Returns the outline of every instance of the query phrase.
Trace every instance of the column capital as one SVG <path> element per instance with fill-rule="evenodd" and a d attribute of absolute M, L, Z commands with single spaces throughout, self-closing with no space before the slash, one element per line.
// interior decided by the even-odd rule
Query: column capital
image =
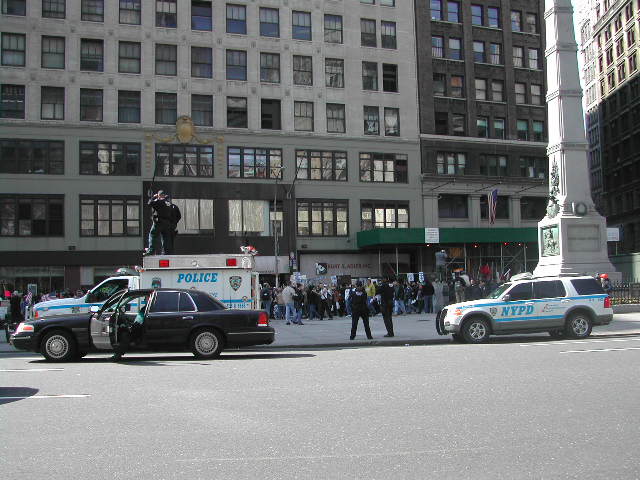
<path fill-rule="evenodd" d="M 556 98 L 561 97 L 559 96 L 566 97 L 582 98 L 583 94 L 583 90 L 569 89 L 557 89 L 559 90 L 552 91 L 547 93 L 546 98 L 547 103 Z"/>
<path fill-rule="evenodd" d="M 547 154 L 551 155 L 558 152 L 570 150 L 577 151 L 575 150 L 587 152 L 588 148 L 588 142 L 570 142 L 563 141 L 553 144 L 549 144 L 547 148 Z"/>
<path fill-rule="evenodd" d="M 573 14 L 574 10 L 572 6 L 561 6 L 555 5 L 545 11 L 544 16 L 545 19 L 555 14 L 563 14 L 563 13 L 571 15 Z"/>

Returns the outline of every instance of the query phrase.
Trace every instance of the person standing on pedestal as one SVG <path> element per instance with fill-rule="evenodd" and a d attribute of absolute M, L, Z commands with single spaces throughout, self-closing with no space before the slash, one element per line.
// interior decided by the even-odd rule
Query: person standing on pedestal
<path fill-rule="evenodd" d="M 381 309 L 385 326 L 387 330 L 385 337 L 394 337 L 394 332 L 392 316 L 394 301 L 394 288 L 393 279 L 387 278 L 377 290 L 377 292 L 380 296 L 381 302 Z"/>

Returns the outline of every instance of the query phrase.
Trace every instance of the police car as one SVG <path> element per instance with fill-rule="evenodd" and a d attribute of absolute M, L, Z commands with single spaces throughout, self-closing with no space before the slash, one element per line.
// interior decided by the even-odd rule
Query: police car
<path fill-rule="evenodd" d="M 530 274 L 522 274 L 513 277 L 511 281 L 502 285 L 485 299 L 470 301 L 449 305 L 437 314 L 436 327 L 440 335 L 452 334 L 455 340 L 471 343 L 480 343 L 486 341 L 490 335 L 501 335 L 517 333 L 549 332 L 554 337 L 584 338 L 589 336 L 594 325 L 607 325 L 613 320 L 613 312 L 610 298 L 603 290 L 599 282 L 592 277 L 586 276 L 562 277 L 534 277 Z"/>

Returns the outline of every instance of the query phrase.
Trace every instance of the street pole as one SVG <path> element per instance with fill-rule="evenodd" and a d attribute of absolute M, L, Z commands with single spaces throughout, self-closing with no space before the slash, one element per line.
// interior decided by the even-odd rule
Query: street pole
<path fill-rule="evenodd" d="M 274 232 L 274 243 L 275 277 L 275 287 L 278 288 L 279 287 L 278 262 L 278 254 L 279 256 L 278 247 L 278 228 L 276 220 L 277 214 L 277 207 L 278 185 L 278 179 L 276 176 L 275 183 L 274 204 L 273 208 L 274 212 L 272 223 Z"/>

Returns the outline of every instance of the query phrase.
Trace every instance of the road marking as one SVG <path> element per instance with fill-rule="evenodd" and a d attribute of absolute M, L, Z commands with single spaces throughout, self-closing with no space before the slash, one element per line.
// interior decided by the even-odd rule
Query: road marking
<path fill-rule="evenodd" d="M 64 369 L 60 368 L 53 368 L 49 369 L 1 369 L 0 372 L 39 372 L 58 371 L 64 371 Z"/>
<path fill-rule="evenodd" d="M 634 338 L 616 339 L 595 339 L 585 340 L 563 341 L 555 341 L 535 343 L 525 344 L 521 344 L 518 346 L 525 347 L 538 347 L 542 346 L 565 345 L 577 344 L 592 343 L 600 343 L 619 342 L 640 341 L 640 337 L 632 337 Z"/>
<path fill-rule="evenodd" d="M 640 350 L 640 347 L 629 347 L 625 348 L 614 348 L 602 349 L 580 350 L 562 351 L 559 353 L 581 353 L 604 352 L 625 351 L 636 350 Z"/>
<path fill-rule="evenodd" d="M 8 399 L 12 400 L 29 399 L 42 399 L 65 398 L 87 398 L 92 395 L 86 394 L 66 395 L 62 394 L 60 395 L 44 395 L 22 396 L 0 396 L 0 401 Z"/>

